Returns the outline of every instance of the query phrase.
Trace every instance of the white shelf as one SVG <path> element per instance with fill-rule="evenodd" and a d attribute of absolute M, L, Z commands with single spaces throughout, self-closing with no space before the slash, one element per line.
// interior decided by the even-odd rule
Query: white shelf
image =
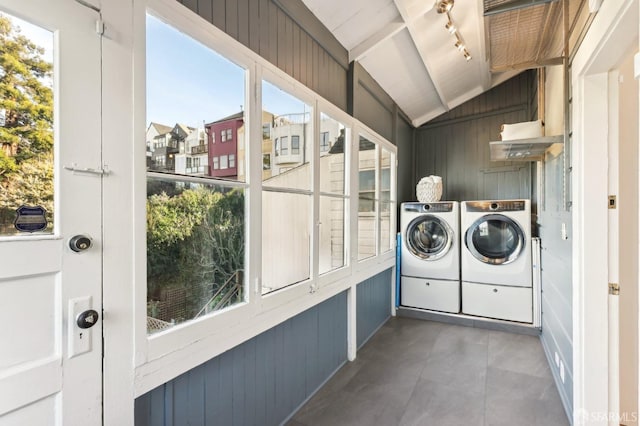
<path fill-rule="evenodd" d="M 547 148 L 554 144 L 560 143 L 564 143 L 564 135 L 557 135 L 555 136 L 548 136 L 533 138 L 512 140 L 496 141 L 491 141 L 490 145 L 491 161 L 540 161 L 544 159 L 544 155 Z"/>

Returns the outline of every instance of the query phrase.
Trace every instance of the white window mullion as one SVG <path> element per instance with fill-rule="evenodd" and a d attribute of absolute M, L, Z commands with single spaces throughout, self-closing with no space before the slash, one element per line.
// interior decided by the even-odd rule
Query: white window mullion
<path fill-rule="evenodd" d="M 312 237 L 311 244 L 311 290 L 314 291 L 318 288 L 320 240 L 320 215 L 320 150 L 319 143 L 315 143 L 319 141 L 320 119 L 320 111 L 317 99 L 313 105 L 313 115 L 311 121 L 312 125 L 311 136 L 311 141 L 306 141 L 312 143 L 311 156 L 313 201 L 312 202 L 312 228 L 311 233 Z"/>
<path fill-rule="evenodd" d="M 358 263 L 358 228 L 359 196 L 359 129 L 355 126 L 351 126 L 351 137 L 348 142 L 345 137 L 345 150 L 348 143 L 349 146 L 348 167 L 348 185 L 350 197 L 349 208 L 349 232 L 346 243 L 350 257 L 349 266 L 353 274 L 354 269 Z M 357 284 L 352 280 L 350 288 L 347 294 L 347 357 L 351 361 L 356 360 L 357 344 L 357 324 L 356 301 Z"/>
<path fill-rule="evenodd" d="M 246 92 L 248 96 L 248 118 L 249 140 L 246 144 L 247 148 L 248 168 L 247 179 L 249 186 L 247 197 L 247 226 L 248 230 L 246 250 L 248 258 L 246 262 L 248 269 L 249 303 L 259 310 L 262 283 L 260 279 L 262 272 L 262 219 L 262 145 L 262 93 L 261 89 L 262 73 L 262 67 L 256 64 L 249 68 L 249 77 L 247 81 L 248 87 Z"/>
<path fill-rule="evenodd" d="M 380 224 L 381 220 L 381 189 L 382 179 L 381 164 L 382 160 L 381 147 L 377 140 L 375 142 L 376 146 L 375 151 L 375 188 L 374 214 L 375 220 L 374 225 L 375 257 L 381 253 L 381 228 Z"/>

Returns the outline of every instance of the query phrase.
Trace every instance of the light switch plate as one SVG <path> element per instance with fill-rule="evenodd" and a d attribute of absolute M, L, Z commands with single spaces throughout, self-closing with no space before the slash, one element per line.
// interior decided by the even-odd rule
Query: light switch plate
<path fill-rule="evenodd" d="M 82 329 L 77 325 L 76 320 L 81 313 L 92 308 L 92 298 L 89 296 L 86 297 L 70 299 L 68 309 L 68 359 L 90 351 L 92 347 L 92 329 Z"/>

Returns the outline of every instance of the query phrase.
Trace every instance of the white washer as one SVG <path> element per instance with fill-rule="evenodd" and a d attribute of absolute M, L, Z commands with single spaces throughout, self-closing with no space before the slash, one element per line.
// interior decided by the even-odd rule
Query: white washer
<path fill-rule="evenodd" d="M 467 201 L 461 203 L 461 228 L 462 232 L 461 267 L 462 293 L 462 312 L 467 314 L 523 322 L 532 322 L 532 265 L 530 200 L 496 200 L 494 201 Z"/>
<path fill-rule="evenodd" d="M 460 312 L 460 271 L 459 202 L 445 202 L 423 203 L 402 203 L 400 219 L 402 240 L 401 259 L 401 305 L 410 307 L 456 313 Z"/>

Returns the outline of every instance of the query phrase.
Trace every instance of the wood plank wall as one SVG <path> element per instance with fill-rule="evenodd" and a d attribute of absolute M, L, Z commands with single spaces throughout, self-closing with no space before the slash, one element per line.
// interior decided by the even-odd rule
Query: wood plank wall
<path fill-rule="evenodd" d="M 415 185 L 422 176 L 438 175 L 443 177 L 443 200 L 453 200 L 457 201 L 489 199 L 532 198 L 533 193 L 532 176 L 534 162 L 494 162 L 490 160 L 489 141 L 499 140 L 500 126 L 505 123 L 529 121 L 534 113 L 533 108 L 537 101 L 537 94 L 534 90 L 536 78 L 536 71 L 526 71 L 500 85 L 420 127 L 416 130 L 413 185 L 413 193 L 415 198 Z"/>
<path fill-rule="evenodd" d="M 277 425 L 282 423 L 347 360 L 347 301 L 345 291 L 203 364 L 136 399 L 135 406 L 135 425 L 142 426 L 215 425 Z M 388 287 L 389 273 L 383 273 Z"/>
<path fill-rule="evenodd" d="M 357 347 L 360 348 L 389 318 L 391 314 L 391 293 L 390 288 L 391 284 L 392 268 L 358 284 L 356 294 L 356 308 L 357 324 L 356 328 L 357 342 Z"/>
<path fill-rule="evenodd" d="M 561 398 L 568 413 L 572 412 L 573 402 L 573 333 L 572 304 L 572 212 L 565 209 L 563 193 L 564 161 L 563 153 L 546 153 L 544 168 L 544 203 L 539 214 L 541 247 L 542 314 L 542 329 L 541 340 L 551 365 L 551 369 L 556 375 L 559 371 L 555 365 L 556 352 L 565 365 L 565 380 L 556 380 Z M 563 222 L 569 231 L 567 241 L 561 238 Z"/>

